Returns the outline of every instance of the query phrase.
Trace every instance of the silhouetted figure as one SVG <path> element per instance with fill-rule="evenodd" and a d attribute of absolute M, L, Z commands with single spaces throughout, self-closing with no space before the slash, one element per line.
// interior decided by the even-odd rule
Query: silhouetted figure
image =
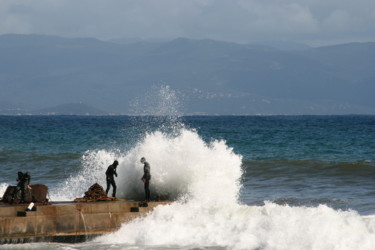
<path fill-rule="evenodd" d="M 21 198 L 20 203 L 25 203 L 25 192 L 29 186 L 30 180 L 31 178 L 28 172 L 24 173 L 20 172 L 18 172 L 18 176 L 17 181 L 18 182 L 17 186 L 17 190 L 21 190 Z"/>
<path fill-rule="evenodd" d="M 114 178 L 115 175 L 117 178 L 117 174 L 116 170 L 119 163 L 116 159 L 107 169 L 105 175 L 106 173 L 106 182 L 107 186 L 106 191 L 107 196 L 109 191 L 111 184 L 113 188 L 112 197 L 115 197 L 116 193 L 116 191 L 117 187 Z"/>
<path fill-rule="evenodd" d="M 147 202 L 150 201 L 150 191 L 149 186 L 151 177 L 150 170 L 150 165 L 143 156 L 140 161 L 144 164 L 144 174 L 141 179 L 144 183 L 145 195 L 145 199 Z"/>

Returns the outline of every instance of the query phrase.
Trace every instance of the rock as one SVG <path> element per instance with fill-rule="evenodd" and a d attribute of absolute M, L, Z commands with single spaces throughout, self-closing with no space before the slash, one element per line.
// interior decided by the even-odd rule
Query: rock
<path fill-rule="evenodd" d="M 95 183 L 85 192 L 85 196 L 82 198 L 77 198 L 73 201 L 77 202 L 81 202 L 100 201 L 109 201 L 117 199 L 114 197 L 108 197 L 102 186 L 97 183 Z"/>

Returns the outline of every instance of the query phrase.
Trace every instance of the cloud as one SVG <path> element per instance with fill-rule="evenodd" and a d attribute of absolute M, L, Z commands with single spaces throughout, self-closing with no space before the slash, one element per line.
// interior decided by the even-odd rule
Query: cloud
<path fill-rule="evenodd" d="M 322 22 L 323 24 L 324 29 L 330 32 L 339 32 L 348 30 L 361 29 L 364 27 L 363 19 L 358 17 L 352 16 L 346 10 L 342 10 L 338 9 L 331 12 L 329 16 Z"/>
<path fill-rule="evenodd" d="M 308 0 L 304 1 L 290 0 L 281 1 L 277 0 L 163 0 L 47 0 L 2 0 L 0 7 L 0 34 L 11 33 L 28 33 L 49 34 L 70 37 L 95 37 L 101 39 L 108 39 L 120 37 L 133 38 L 174 38 L 178 37 L 199 38 L 209 38 L 239 42 L 249 42 L 259 40 L 295 40 L 299 41 L 328 40 L 338 37 L 355 40 L 362 39 L 375 40 L 375 29 L 373 24 L 375 17 L 375 1 L 367 0 L 350 1 L 346 0 Z"/>

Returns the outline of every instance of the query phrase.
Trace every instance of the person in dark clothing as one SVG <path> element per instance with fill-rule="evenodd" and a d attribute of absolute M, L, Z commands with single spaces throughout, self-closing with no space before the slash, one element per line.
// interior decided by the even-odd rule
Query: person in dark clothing
<path fill-rule="evenodd" d="M 25 203 L 25 192 L 29 187 L 30 179 L 31 179 L 29 174 L 28 172 L 24 173 L 22 172 L 18 172 L 18 176 L 17 181 L 18 182 L 17 186 L 17 190 L 21 190 L 21 198 L 20 203 Z"/>
<path fill-rule="evenodd" d="M 149 186 L 151 177 L 150 170 L 150 165 L 143 156 L 140 161 L 144 164 L 144 174 L 141 179 L 144 183 L 145 195 L 145 199 L 146 201 L 150 201 L 150 191 Z"/>
<path fill-rule="evenodd" d="M 117 174 L 116 170 L 119 163 L 116 159 L 107 169 L 105 175 L 106 173 L 106 182 L 107 186 L 106 191 L 107 196 L 109 191 L 111 184 L 113 188 L 112 195 L 112 197 L 115 197 L 116 193 L 116 191 L 117 187 L 114 178 L 115 175 L 117 178 Z"/>

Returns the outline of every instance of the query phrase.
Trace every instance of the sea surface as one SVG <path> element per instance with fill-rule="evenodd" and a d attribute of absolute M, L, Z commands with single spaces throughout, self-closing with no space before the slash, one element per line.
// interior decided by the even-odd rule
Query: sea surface
<path fill-rule="evenodd" d="M 18 171 L 30 172 L 32 184 L 41 183 L 49 186 L 49 197 L 51 201 L 69 201 L 82 196 L 87 189 L 96 182 L 105 187 L 105 170 L 116 158 L 119 162 L 117 183 L 118 187 L 118 197 L 137 200 L 144 198 L 143 185 L 140 180 L 144 168 L 138 159 L 145 156 L 151 167 L 151 196 L 174 200 L 172 205 L 159 207 L 145 218 L 123 225 L 119 231 L 80 244 L 46 243 L 33 243 L 14 245 L 1 245 L 2 249 L 265 249 L 366 249 L 375 250 L 375 116 L 348 115 L 344 116 L 119 116 L 0 116 L 0 197 L 8 185 L 15 185 Z"/>

